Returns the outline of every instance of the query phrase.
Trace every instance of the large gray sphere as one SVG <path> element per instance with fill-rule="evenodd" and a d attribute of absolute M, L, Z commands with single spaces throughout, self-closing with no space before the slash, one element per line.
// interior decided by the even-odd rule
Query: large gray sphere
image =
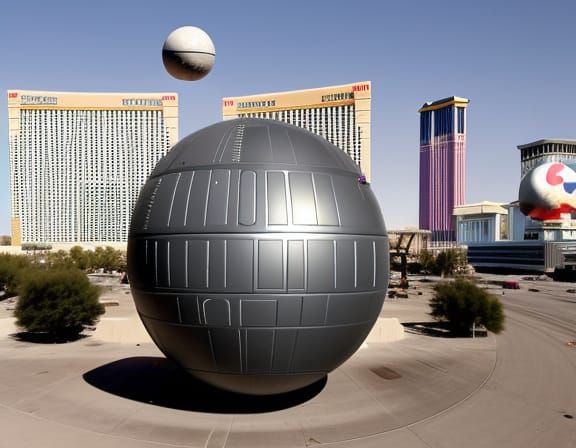
<path fill-rule="evenodd" d="M 380 312 L 389 279 L 388 238 L 380 210 L 369 185 L 359 181 L 360 172 L 348 155 L 318 136 L 300 128 L 273 120 L 237 119 L 211 125 L 181 140 L 157 165 L 141 192 L 133 214 L 128 250 L 128 265 L 133 295 L 143 323 L 159 348 L 194 376 L 220 388 L 248 394 L 274 394 L 294 390 L 315 382 L 349 358 L 366 338 Z"/>

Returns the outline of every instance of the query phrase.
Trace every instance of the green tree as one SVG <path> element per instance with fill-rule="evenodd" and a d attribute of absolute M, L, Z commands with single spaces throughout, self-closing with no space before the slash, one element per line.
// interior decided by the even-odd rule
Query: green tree
<path fill-rule="evenodd" d="M 71 339 L 77 337 L 84 327 L 94 325 L 99 316 L 104 313 L 104 308 L 98 301 L 99 289 L 90 283 L 85 273 L 77 269 L 41 269 L 35 268 L 28 271 L 21 284 L 19 290 L 20 297 L 16 305 L 15 314 L 17 324 L 30 332 L 41 332 L 57 339 Z"/>
<path fill-rule="evenodd" d="M 90 261 L 89 256 L 86 251 L 85 252 L 81 246 L 73 246 L 70 250 L 69 254 L 75 266 L 79 269 L 83 270 L 87 270 L 90 266 Z"/>
<path fill-rule="evenodd" d="M 102 269 L 108 272 L 118 270 L 125 270 L 126 261 L 124 253 L 109 246 L 103 247 L 99 246 L 93 251 L 86 251 L 85 253 L 88 257 L 88 264 L 92 270 Z"/>
<path fill-rule="evenodd" d="M 465 252 L 460 249 L 448 249 L 440 252 L 437 256 L 435 262 L 434 271 L 435 275 L 450 276 L 465 268 L 467 260 Z"/>
<path fill-rule="evenodd" d="M 121 270 L 123 265 L 122 258 L 122 252 L 111 247 L 107 245 L 104 249 L 101 256 L 101 267 L 106 271 L 110 271 Z"/>
<path fill-rule="evenodd" d="M 4 298 L 8 298 L 17 294 L 18 286 L 22 272 L 29 268 L 31 264 L 30 259 L 26 256 L 22 255 L 0 254 L 0 290 L 5 292 Z"/>
<path fill-rule="evenodd" d="M 424 249 L 419 253 L 419 262 L 421 266 L 421 270 L 426 273 L 430 274 L 435 271 L 436 259 L 431 251 Z"/>
<path fill-rule="evenodd" d="M 458 336 L 469 336 L 473 325 L 483 325 L 488 330 L 498 334 L 504 329 L 504 316 L 502 304 L 497 297 L 492 295 L 469 280 L 457 279 L 450 282 L 442 282 L 434 286 L 435 294 L 430 301 L 431 315 L 437 320 L 446 322 L 451 333 Z"/>
<path fill-rule="evenodd" d="M 51 267 L 58 268 L 70 268 L 74 267 L 74 263 L 72 259 L 69 255 L 69 253 L 63 250 L 59 250 L 56 252 L 50 252 L 46 254 L 45 259 L 46 264 Z"/>
<path fill-rule="evenodd" d="M 96 247 L 94 251 L 90 252 L 90 261 L 92 270 L 96 270 L 102 268 L 104 251 L 103 247 L 99 246 L 97 247 Z"/>

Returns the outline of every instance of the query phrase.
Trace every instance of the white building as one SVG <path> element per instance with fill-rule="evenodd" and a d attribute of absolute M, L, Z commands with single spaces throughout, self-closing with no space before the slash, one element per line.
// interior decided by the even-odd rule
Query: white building
<path fill-rule="evenodd" d="M 454 207 L 453 215 L 456 220 L 456 229 L 457 243 L 464 245 L 469 243 L 486 242 L 490 242 L 508 239 L 508 211 L 503 204 L 485 201 L 477 204 L 468 204 Z"/>
<path fill-rule="evenodd" d="M 223 119 L 243 117 L 274 119 L 301 127 L 319 135 L 346 152 L 352 158 L 369 181 L 370 177 L 370 145 L 371 81 L 356 82 L 357 83 L 311 89 L 244 96 L 223 98 Z"/>
<path fill-rule="evenodd" d="M 521 154 L 521 175 L 522 177 L 529 171 L 540 164 L 548 162 L 553 162 L 576 163 L 576 140 L 568 139 L 542 139 L 534 142 L 517 146 Z"/>
<path fill-rule="evenodd" d="M 132 210 L 141 187 L 157 162 L 178 139 L 178 98 L 176 93 L 75 93 L 10 90 L 8 95 L 12 244 L 43 242 L 126 242 Z"/>

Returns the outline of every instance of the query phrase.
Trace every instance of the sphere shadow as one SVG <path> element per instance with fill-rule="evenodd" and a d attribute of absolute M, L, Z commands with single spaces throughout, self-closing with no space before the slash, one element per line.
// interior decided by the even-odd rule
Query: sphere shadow
<path fill-rule="evenodd" d="M 446 323 L 444 322 L 404 322 L 402 324 L 406 332 L 409 333 L 433 337 L 448 338 L 455 338 L 450 332 Z"/>
<path fill-rule="evenodd" d="M 20 342 L 24 342 L 38 344 L 64 344 L 74 342 L 85 338 L 89 336 L 83 334 L 59 335 L 54 335 L 42 332 L 31 332 L 24 331 L 8 335 L 11 339 Z"/>
<path fill-rule="evenodd" d="M 264 413 L 286 409 L 304 403 L 319 394 L 327 383 L 327 376 L 304 388 L 289 393 L 267 396 L 256 396 L 239 394 L 218 389 L 194 378 L 168 359 L 157 357 L 133 357 L 119 360 L 98 367 L 84 374 L 83 378 L 88 384 L 105 392 L 124 398 L 153 405 L 179 410 L 221 414 L 237 414 Z"/>
<path fill-rule="evenodd" d="M 407 333 L 415 334 L 432 337 L 445 338 L 471 338 L 473 333 L 467 334 L 454 334 L 450 332 L 449 325 L 445 322 L 404 322 L 402 325 Z M 487 337 L 488 334 L 485 329 L 477 328 L 475 335 L 477 337 Z"/>

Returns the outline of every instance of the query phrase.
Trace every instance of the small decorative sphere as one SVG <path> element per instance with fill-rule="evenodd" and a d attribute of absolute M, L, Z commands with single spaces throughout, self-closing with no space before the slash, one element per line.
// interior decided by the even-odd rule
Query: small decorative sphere
<path fill-rule="evenodd" d="M 200 380 L 230 391 L 259 395 L 283 393 L 315 383 L 350 357 L 362 344 L 380 313 L 389 279 L 389 241 L 378 203 L 369 186 L 350 157 L 334 145 L 306 130 L 274 120 L 246 118 L 220 122 L 184 138 L 159 162 L 142 189 L 133 212 L 128 244 L 128 272 L 136 308 L 148 332 L 162 352 Z"/>
<path fill-rule="evenodd" d="M 176 29 L 169 34 L 165 41 L 162 53 L 163 61 L 165 68 L 170 75 L 179 80 L 194 81 L 201 79 L 209 73 L 214 65 L 215 55 L 215 47 L 209 35 L 200 28 L 192 26 L 185 26 Z"/>

